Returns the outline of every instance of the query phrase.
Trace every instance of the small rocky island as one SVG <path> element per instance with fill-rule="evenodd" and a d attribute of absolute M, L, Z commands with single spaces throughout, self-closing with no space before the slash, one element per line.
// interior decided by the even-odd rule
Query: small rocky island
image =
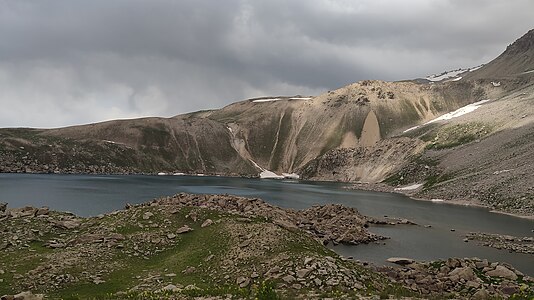
<path fill-rule="evenodd" d="M 1 299 L 295 299 L 347 298 L 352 299 L 404 298 L 421 299 L 449 298 L 470 299 L 497 299 L 501 298 L 530 299 L 534 296 L 534 280 L 509 265 L 475 258 L 467 259 L 451 258 L 445 261 L 417 262 L 409 259 L 398 260 L 399 267 L 379 267 L 340 256 L 323 245 L 330 243 L 357 244 L 375 242 L 385 238 L 370 232 L 366 229 L 374 224 L 412 226 L 408 220 L 379 220 L 361 215 L 356 209 L 337 205 L 314 206 L 304 210 L 283 209 L 260 200 L 226 195 L 195 195 L 182 193 L 171 197 L 163 197 L 140 205 L 127 205 L 125 209 L 94 217 L 82 218 L 72 214 L 34 207 L 10 208 L 0 204 L 0 291 Z"/>

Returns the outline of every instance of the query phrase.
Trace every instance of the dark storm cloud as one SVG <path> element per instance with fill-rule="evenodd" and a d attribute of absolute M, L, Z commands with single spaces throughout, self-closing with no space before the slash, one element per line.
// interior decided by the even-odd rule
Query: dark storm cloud
<path fill-rule="evenodd" d="M 164 0 L 141 1 L 137 0 L 64 0 L 46 1 L 0 0 L 0 126 L 30 126 L 47 127 L 149 115 L 168 116 L 195 110 L 220 107 L 243 98 L 267 95 L 296 94 L 315 94 L 363 79 L 397 80 L 418 77 L 460 67 L 468 67 L 487 62 L 503 51 L 506 46 L 534 26 L 531 16 L 534 3 L 528 0 L 506 1 L 415 0 L 405 1 L 366 0 L 362 1 L 306 0 L 225 1 L 189 0 L 176 1 Z"/>

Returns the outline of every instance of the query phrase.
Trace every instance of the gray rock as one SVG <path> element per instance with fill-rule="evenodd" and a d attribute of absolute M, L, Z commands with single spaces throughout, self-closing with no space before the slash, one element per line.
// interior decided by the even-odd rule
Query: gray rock
<path fill-rule="evenodd" d="M 490 298 L 490 296 L 489 292 L 485 289 L 484 288 L 479 290 L 474 294 L 473 295 L 471 299 L 476 300 L 485 300 Z"/>
<path fill-rule="evenodd" d="M 330 286 L 335 286 L 339 285 L 340 281 L 339 283 L 339 280 L 334 279 L 330 279 L 326 281 L 326 284 Z"/>
<path fill-rule="evenodd" d="M 150 212 L 146 212 L 147 213 L 144 213 L 142 218 L 144 219 L 142 220 L 147 220 L 151 218 L 154 214 Z"/>
<path fill-rule="evenodd" d="M 172 284 L 170 284 L 162 288 L 162 291 L 168 291 L 177 292 L 179 291 L 178 287 Z"/>
<path fill-rule="evenodd" d="M 304 278 L 313 270 L 305 268 L 303 269 L 301 269 L 297 271 L 297 277 L 302 278 Z"/>
<path fill-rule="evenodd" d="M 57 221 L 53 224 L 57 227 L 65 229 L 74 229 L 80 226 L 81 225 L 81 221 L 76 219 L 71 219 L 69 220 Z"/>
<path fill-rule="evenodd" d="M 505 278 L 512 280 L 515 280 L 519 277 L 513 271 L 503 266 L 499 265 L 494 270 L 486 272 L 487 277 L 488 276 L 491 276 Z"/>
<path fill-rule="evenodd" d="M 465 279 L 463 280 L 467 281 L 475 280 L 476 276 L 472 268 L 468 267 L 465 267 L 461 268 L 456 268 L 449 273 L 449 276 L 457 276 L 461 279 Z"/>
<path fill-rule="evenodd" d="M 172 233 L 168 233 L 170 234 L 167 234 L 167 238 L 169 239 L 173 239 L 177 236 L 176 235 Z"/>
<path fill-rule="evenodd" d="M 388 262 L 401 265 L 406 265 L 411 264 L 415 262 L 415 260 L 410 258 L 392 257 L 387 259 Z"/>
<path fill-rule="evenodd" d="M 42 207 L 40 208 L 36 211 L 35 216 L 37 216 L 48 215 L 49 213 L 49 208 L 47 207 Z"/>
<path fill-rule="evenodd" d="M 250 278 L 243 277 L 239 277 L 236 281 L 240 288 L 243 288 L 247 287 L 250 283 Z"/>
<path fill-rule="evenodd" d="M 287 275 L 283 277 L 282 280 L 287 283 L 291 283 L 295 281 L 297 279 L 293 276 L 291 275 Z"/>
<path fill-rule="evenodd" d="M 22 292 L 18 294 L 14 295 L 6 295 L 1 297 L 0 299 L 5 300 L 3 299 L 10 300 L 42 300 L 44 299 L 44 295 L 40 294 L 33 294 L 32 292 L 26 291 L 27 292 Z"/>
<path fill-rule="evenodd" d="M 4 202 L 0 202 L 0 212 L 2 213 L 6 211 L 7 207 L 7 203 Z"/>
<path fill-rule="evenodd" d="M 181 234 L 189 232 L 193 230 L 193 229 L 188 226 L 189 225 L 185 225 L 177 229 L 176 233 L 179 234 Z"/>
<path fill-rule="evenodd" d="M 201 227 L 203 228 L 209 226 L 213 224 L 213 221 L 211 219 L 207 219 L 202 223 Z"/>

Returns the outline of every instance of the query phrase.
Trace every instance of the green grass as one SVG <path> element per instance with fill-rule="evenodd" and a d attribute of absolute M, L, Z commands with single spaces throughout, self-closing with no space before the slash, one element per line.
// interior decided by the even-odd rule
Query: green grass
<path fill-rule="evenodd" d="M 484 138 L 492 132 L 492 126 L 487 124 L 475 122 L 458 124 L 441 128 L 438 130 L 424 136 L 422 139 L 431 140 L 431 143 L 427 145 L 426 149 L 434 149 L 438 150 L 451 148 L 466 144 L 476 140 Z"/>

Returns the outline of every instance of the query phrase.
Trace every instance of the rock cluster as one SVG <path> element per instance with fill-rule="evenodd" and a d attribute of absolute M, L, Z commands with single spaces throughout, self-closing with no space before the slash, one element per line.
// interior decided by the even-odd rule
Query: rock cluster
<path fill-rule="evenodd" d="M 466 235 L 466 239 L 476 241 L 480 243 L 484 246 L 500 249 L 509 250 L 507 251 L 529 254 L 534 254 L 534 237 L 518 237 L 507 235 L 495 234 L 476 232 L 471 232 Z"/>
<path fill-rule="evenodd" d="M 26 291 L 27 292 L 22 292 L 18 294 L 14 295 L 4 295 L 0 297 L 0 300 L 43 300 L 44 298 L 45 297 L 41 294 L 33 294 L 32 292 Z"/>
<path fill-rule="evenodd" d="M 486 299 L 490 297 L 507 297 L 513 294 L 519 293 L 524 287 L 525 283 L 532 285 L 534 279 L 521 273 L 508 264 L 495 262 L 491 263 L 484 259 L 473 258 L 469 259 L 450 258 L 444 261 L 420 262 L 413 262 L 401 268 L 389 268 L 391 267 L 378 268 L 381 272 L 385 273 L 391 278 L 415 291 L 419 292 L 424 295 L 437 294 L 442 294 L 448 297 L 455 297 L 479 299 Z"/>
<path fill-rule="evenodd" d="M 376 223 L 376 220 L 368 218 L 360 214 L 356 209 L 335 204 L 316 206 L 299 211 L 277 207 L 269 204 L 260 199 L 254 199 L 224 195 L 195 195 L 182 193 L 171 197 L 164 197 L 142 205 L 170 205 L 176 207 L 202 207 L 221 211 L 241 214 L 245 216 L 261 216 L 269 219 L 281 227 L 292 230 L 301 229 L 309 233 L 324 244 L 331 242 L 335 244 L 339 243 L 356 245 L 356 244 L 372 242 L 386 238 L 370 233 L 366 228 L 371 221 Z"/>

